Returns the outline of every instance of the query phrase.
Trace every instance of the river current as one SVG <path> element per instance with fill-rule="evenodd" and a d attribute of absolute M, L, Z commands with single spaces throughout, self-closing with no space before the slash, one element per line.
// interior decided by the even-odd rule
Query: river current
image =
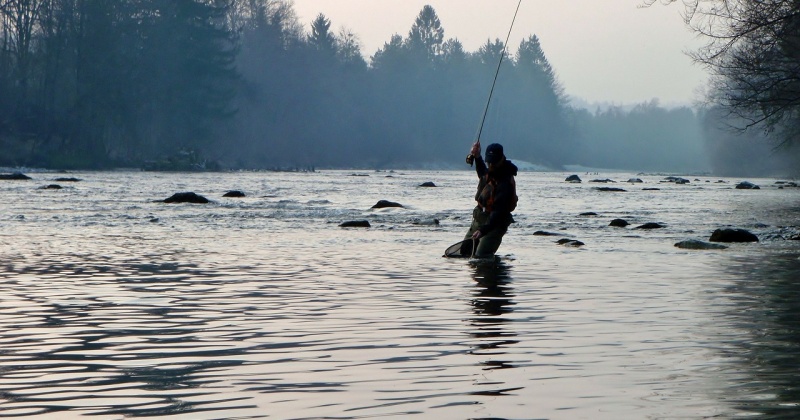
<path fill-rule="evenodd" d="M 500 263 L 474 265 L 463 259 L 441 258 L 446 247 L 462 239 L 469 224 L 477 177 L 469 171 L 372 171 L 173 173 L 118 171 L 59 174 L 35 171 L 27 181 L 0 181 L 0 417 L 117 419 L 137 417 L 180 419 L 361 419 L 365 418 L 510 419 L 603 419 L 798 418 L 800 408 L 800 240 L 791 240 L 800 225 L 800 188 L 781 188 L 776 179 L 750 179 L 760 190 L 734 189 L 741 179 L 691 176 L 688 185 L 664 182 L 664 176 L 620 173 L 580 174 L 583 183 L 565 183 L 566 173 L 522 172 L 516 180 L 520 199 L 515 219 L 499 251 Z M 673 245 L 685 239 L 707 240 L 714 228 L 744 228 L 759 236 L 759 243 L 730 244 L 725 250 L 685 250 Z M 190 190 L 211 200 L 209 204 L 166 204 L 165 197 Z M 370 228 L 340 228 L 340 222 L 368 219 Z M 380 199 L 399 202 L 403 208 L 370 209 Z M 583 247 L 557 245 L 560 238 L 581 240 Z M 623 229 L 608 226 L 617 217 L 632 223 Z M 647 222 L 661 223 L 662 229 L 636 229 Z M 229 190 L 243 191 L 245 198 L 222 197 Z M 55 181 L 62 176 L 75 177 L 79 182 Z M 626 191 L 599 191 L 598 187 L 622 188 Z M 62 189 L 39 188 L 58 183 Z M 533 235 L 540 230 L 557 236 Z M 635 176 L 644 183 L 625 182 Z"/>

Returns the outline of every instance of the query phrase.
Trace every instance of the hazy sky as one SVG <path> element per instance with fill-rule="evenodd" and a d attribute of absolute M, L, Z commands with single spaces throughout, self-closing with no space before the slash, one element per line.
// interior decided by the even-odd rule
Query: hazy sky
<path fill-rule="evenodd" d="M 706 79 L 705 70 L 692 62 L 685 52 L 696 49 L 702 42 L 683 25 L 680 3 L 667 6 L 657 4 L 649 8 L 639 8 L 640 0 L 523 0 L 509 42 L 512 54 L 521 40 L 533 34 L 539 37 L 545 53 L 568 94 L 592 102 L 637 103 L 657 98 L 665 105 L 689 103 L 698 98 L 697 88 L 702 86 Z M 433 6 L 442 23 L 446 38 L 458 38 L 467 51 L 474 52 L 489 39 L 505 40 L 518 0 L 294 0 L 294 8 L 308 32 L 312 20 L 321 12 L 329 18 L 337 33 L 343 26 L 359 36 L 365 58 L 369 58 L 396 33 L 406 37 L 416 17 L 426 3 Z"/>

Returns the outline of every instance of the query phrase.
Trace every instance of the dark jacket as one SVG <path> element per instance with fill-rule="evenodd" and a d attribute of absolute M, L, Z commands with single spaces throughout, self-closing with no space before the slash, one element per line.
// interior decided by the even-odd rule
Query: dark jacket
<path fill-rule="evenodd" d="M 517 200 L 514 176 L 518 174 L 518 169 L 511 161 L 507 160 L 491 174 L 481 156 L 476 156 L 476 171 L 480 180 L 475 198 L 479 206 L 489 213 L 488 222 L 478 229 L 484 234 L 496 229 L 506 230 L 513 220 L 511 213 L 516 205 Z"/>

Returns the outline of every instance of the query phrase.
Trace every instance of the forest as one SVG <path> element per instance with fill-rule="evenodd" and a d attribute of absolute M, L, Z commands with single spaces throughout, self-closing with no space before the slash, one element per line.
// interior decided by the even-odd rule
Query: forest
<path fill-rule="evenodd" d="M 174 170 L 355 168 L 465 168 L 464 157 L 477 134 L 498 63 L 503 61 L 481 135 L 482 143 L 503 142 L 510 158 L 536 167 L 557 170 L 570 166 L 656 172 L 770 173 L 791 170 L 793 164 L 764 159 L 759 165 L 739 166 L 756 150 L 772 156 L 768 135 L 743 135 L 721 128 L 714 108 L 664 108 L 657 99 L 631 107 L 613 106 L 591 110 L 573 106 L 535 33 L 513 46 L 490 38 L 477 51 L 466 51 L 458 39 L 445 37 L 445 26 L 432 6 L 424 6 L 405 34 L 394 34 L 379 50 L 365 58 L 357 34 L 320 14 L 311 22 L 300 22 L 289 0 L 0 0 L 0 166 L 64 169 L 132 168 Z"/>

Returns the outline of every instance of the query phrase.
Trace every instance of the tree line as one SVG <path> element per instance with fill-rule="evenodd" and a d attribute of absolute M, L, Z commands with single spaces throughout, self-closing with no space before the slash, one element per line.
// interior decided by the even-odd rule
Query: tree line
<path fill-rule="evenodd" d="M 489 39 L 477 51 L 467 51 L 458 39 L 446 38 L 443 24 L 431 6 L 424 6 L 405 35 L 396 34 L 366 60 L 357 35 L 344 27 L 336 31 L 327 16 L 317 15 L 307 32 L 287 0 L 0 0 L 0 165 L 64 168 L 152 167 L 170 169 L 204 168 L 389 167 L 459 167 L 478 130 L 498 61 L 506 53 L 481 136 L 483 143 L 502 142 L 513 158 L 557 169 L 567 164 L 637 170 L 682 170 L 708 167 L 698 113 L 688 108 L 666 110 L 653 101 L 628 110 L 614 107 L 594 112 L 573 108 L 536 34 L 507 49 L 502 41 Z"/>

